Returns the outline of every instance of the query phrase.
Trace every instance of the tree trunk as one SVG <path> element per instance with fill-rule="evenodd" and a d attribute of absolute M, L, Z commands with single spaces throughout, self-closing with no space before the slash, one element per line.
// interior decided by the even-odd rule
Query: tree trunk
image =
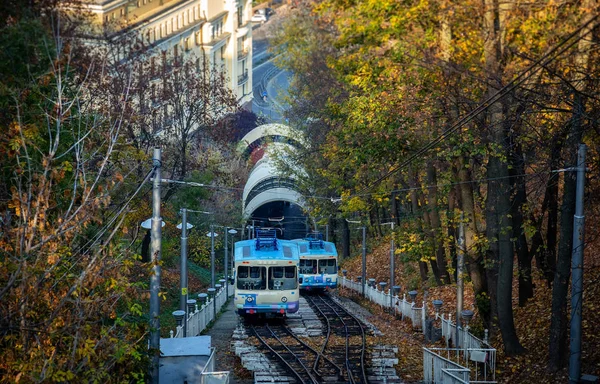
<path fill-rule="evenodd" d="M 416 180 L 416 176 L 410 168 L 408 177 L 409 181 L 411 201 L 411 206 L 414 219 L 417 221 L 417 227 L 420 232 L 423 233 L 422 228 L 420 221 L 418 217 L 419 209 L 419 202 L 416 187 L 417 183 Z M 427 264 L 423 261 L 419 259 L 419 267 L 421 279 L 424 282 L 426 282 L 428 278 L 428 271 Z"/>
<path fill-rule="evenodd" d="M 556 266 L 557 222 L 558 224 L 558 174 L 551 174 L 548 179 L 542 204 L 540 217 L 536 222 L 536 231 L 532 239 L 532 244 L 530 252 L 530 257 L 534 256 L 536 259 L 537 268 L 542 271 L 547 282 L 549 289 L 552 285 Z M 560 155 L 568 130 L 563 128 L 560 133 L 554 136 L 550 148 L 551 157 L 549 166 L 551 170 L 559 169 L 560 163 Z M 546 211 L 548 214 L 546 232 L 546 248 L 542 249 L 544 243 L 542 233 L 542 228 Z"/>
<path fill-rule="evenodd" d="M 459 193 L 458 198 L 465 222 L 465 263 L 471 279 L 479 312 L 488 328 L 491 329 L 491 308 L 489 299 L 487 276 L 484 267 L 484 258 L 482 253 L 476 242 L 476 238 L 480 237 L 481 231 L 479 228 L 479 222 L 475 213 L 475 202 L 470 168 L 467 167 L 468 161 L 465 157 L 460 157 L 457 166 L 458 167 Z"/>
<path fill-rule="evenodd" d="M 431 225 L 430 218 L 430 212 L 424 211 L 423 214 L 423 223 L 424 221 L 423 229 L 426 235 L 430 240 L 432 245 L 432 249 L 433 249 L 435 253 L 435 240 Z M 439 269 L 435 256 L 431 255 L 433 256 L 428 256 L 437 286 L 443 285 L 442 282 Z M 422 206 L 425 206 L 425 203 L 423 202 Z"/>
<path fill-rule="evenodd" d="M 450 277 L 447 268 L 446 258 L 444 246 L 441 236 L 441 225 L 438 211 L 437 184 L 437 176 L 435 167 L 433 163 L 429 162 L 427 166 L 427 182 L 429 186 L 428 204 L 429 208 L 429 216 L 434 249 L 436 253 L 436 259 L 439 272 L 441 278 L 445 284 L 450 284 Z"/>
<path fill-rule="evenodd" d="M 527 201 L 526 189 L 524 176 L 525 172 L 524 160 L 520 144 L 516 143 L 514 139 L 512 145 L 514 150 L 510 158 L 512 161 L 512 166 L 509 172 L 511 174 L 513 189 L 513 198 L 511 211 L 512 221 L 512 236 L 515 242 L 518 264 L 519 296 L 519 306 L 523 307 L 526 303 L 528 299 L 533 297 L 533 285 L 531 271 L 531 259 L 529 252 L 528 245 L 523 226 L 523 207 Z"/>
<path fill-rule="evenodd" d="M 498 322 L 504 345 L 505 353 L 510 356 L 523 353 L 524 349 L 518 339 L 515 328 L 512 306 L 512 286 L 514 255 L 513 246 L 511 239 L 509 214 L 511 209 L 508 165 L 503 161 L 503 157 L 509 154 L 507 150 L 506 133 L 504 129 L 504 119 L 503 106 L 499 101 L 488 107 L 488 141 L 491 145 L 489 149 L 489 157 L 487 171 L 488 184 L 486 206 L 486 233 L 489 245 L 487 256 L 489 264 L 488 275 L 492 313 L 497 315 Z M 500 4 L 495 0 L 485 0 L 484 29 L 487 38 L 484 44 L 485 68 L 490 78 L 490 83 L 497 86 L 489 86 L 487 94 L 488 98 L 495 94 L 501 87 L 502 72 L 500 59 L 503 48 L 502 36 L 507 8 L 511 4 Z"/>

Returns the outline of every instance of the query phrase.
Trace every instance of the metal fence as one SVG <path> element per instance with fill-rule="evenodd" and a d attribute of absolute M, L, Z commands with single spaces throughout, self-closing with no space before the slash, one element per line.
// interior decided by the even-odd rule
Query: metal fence
<path fill-rule="evenodd" d="M 401 315 L 403 319 L 410 319 L 414 329 L 421 330 L 424 334 L 425 330 L 426 306 L 424 301 L 421 307 L 417 307 L 415 302 L 407 301 L 405 293 L 401 299 L 397 294 L 392 296 L 391 289 L 386 292 L 375 287 L 365 284 L 365 297 L 384 308 L 392 309 L 396 315 Z M 362 294 L 362 284 L 342 276 L 340 279 L 338 276 L 338 282 L 343 287 L 348 288 Z"/>
<path fill-rule="evenodd" d="M 495 377 L 496 361 L 496 350 L 488 344 L 486 329 L 484 340 L 479 339 L 468 331 L 468 327 L 462 328 L 453 323 L 450 314 L 447 318 L 443 315 L 436 314 L 435 319 L 441 326 L 442 336 L 446 343 L 446 348 L 423 348 L 424 356 L 424 383 L 447 383 L 451 384 L 470 383 L 496 383 Z M 427 314 L 426 302 L 422 302 L 422 307 L 417 307 L 415 302 L 407 301 L 405 293 L 401 298 L 397 295 L 392 296 L 391 289 L 387 291 L 365 283 L 365 297 L 384 308 L 392 309 L 394 314 L 405 319 L 410 319 L 414 329 L 419 330 L 425 333 Z M 356 282 L 343 276 L 337 280 L 342 287 L 350 289 L 358 293 L 362 293 L 363 286 L 361 282 Z M 454 348 L 450 348 L 451 343 Z"/>
<path fill-rule="evenodd" d="M 208 360 L 201 373 L 201 379 L 200 384 L 225 384 L 229 383 L 229 371 L 217 372 L 214 371 L 215 365 L 215 359 L 216 348 L 212 347 L 211 350 L 211 354 Z"/>
<path fill-rule="evenodd" d="M 195 304 L 195 310 L 190 312 L 187 319 L 187 336 L 191 337 L 199 335 L 207 326 L 210 322 L 214 320 L 216 315 L 221 309 L 227 300 L 225 287 L 222 287 L 216 294 L 205 303 L 200 305 Z M 180 338 L 184 337 L 183 332 L 183 327 L 178 325 L 175 331 L 171 330 L 170 333 L 170 337 Z M 233 296 L 234 290 L 230 285 L 229 296 Z"/>

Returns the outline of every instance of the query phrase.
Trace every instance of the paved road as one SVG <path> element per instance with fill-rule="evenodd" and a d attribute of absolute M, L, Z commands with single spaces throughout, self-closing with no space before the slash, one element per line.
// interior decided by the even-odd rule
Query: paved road
<path fill-rule="evenodd" d="M 266 37 L 262 37 L 260 33 L 255 34 L 261 38 L 253 39 L 253 94 L 254 98 L 252 108 L 253 112 L 259 116 L 264 116 L 269 122 L 283 122 L 283 114 L 286 106 L 282 105 L 282 97 L 287 91 L 289 84 L 289 73 L 281 70 L 275 66 L 271 60 L 267 51 L 268 47 L 268 42 Z M 262 26 L 255 30 L 259 30 Z"/>

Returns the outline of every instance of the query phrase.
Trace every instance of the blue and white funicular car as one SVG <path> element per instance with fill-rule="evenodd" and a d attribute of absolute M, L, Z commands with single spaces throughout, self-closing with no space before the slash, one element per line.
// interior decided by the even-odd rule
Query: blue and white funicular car
<path fill-rule="evenodd" d="M 234 305 L 240 315 L 273 314 L 283 315 L 297 312 L 299 307 L 298 266 L 299 258 L 297 245 L 293 241 L 277 239 L 275 230 L 260 230 L 256 232 L 256 239 L 235 242 L 235 249 L 234 270 L 235 276 L 235 288 Z"/>
<path fill-rule="evenodd" d="M 322 234 L 313 232 L 304 239 L 297 239 L 292 241 L 297 242 L 300 256 L 299 269 L 299 278 L 300 288 L 306 290 L 313 290 L 337 287 L 337 261 L 338 255 L 334 243 L 322 240 Z"/>

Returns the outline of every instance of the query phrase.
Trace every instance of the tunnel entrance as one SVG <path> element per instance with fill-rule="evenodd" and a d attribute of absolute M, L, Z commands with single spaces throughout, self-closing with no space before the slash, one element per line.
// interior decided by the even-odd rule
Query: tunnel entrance
<path fill-rule="evenodd" d="M 247 221 L 247 225 L 252 226 L 254 221 L 255 227 L 267 227 L 276 228 L 277 238 L 288 240 L 300 238 L 304 238 L 308 230 L 309 226 L 308 220 L 299 205 L 285 201 L 273 201 L 263 205 L 254 211 Z"/>

